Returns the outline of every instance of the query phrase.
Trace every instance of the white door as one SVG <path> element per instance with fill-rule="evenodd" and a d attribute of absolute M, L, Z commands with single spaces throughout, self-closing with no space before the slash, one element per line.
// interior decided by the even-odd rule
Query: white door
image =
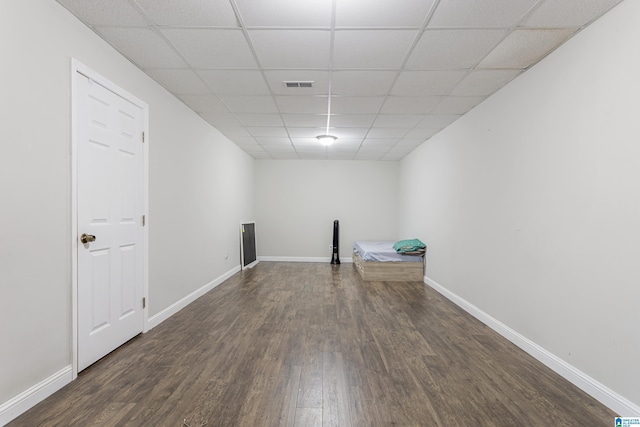
<path fill-rule="evenodd" d="M 143 122 L 144 118 L 142 109 L 77 72 L 75 93 L 77 152 L 77 221 L 78 251 L 77 256 L 78 290 L 77 294 L 78 314 L 78 369 L 82 370 L 141 332 L 143 328 L 144 256 L 144 237 L 142 219 L 144 208 L 144 169 L 142 143 Z"/>

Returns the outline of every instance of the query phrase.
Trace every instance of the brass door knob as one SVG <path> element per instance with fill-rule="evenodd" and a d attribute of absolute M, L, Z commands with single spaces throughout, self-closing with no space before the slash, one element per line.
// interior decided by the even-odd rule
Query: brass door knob
<path fill-rule="evenodd" d="M 93 242 L 96 240 L 96 236 L 95 235 L 91 235 L 84 233 L 80 236 L 80 241 L 84 244 L 91 242 Z"/>

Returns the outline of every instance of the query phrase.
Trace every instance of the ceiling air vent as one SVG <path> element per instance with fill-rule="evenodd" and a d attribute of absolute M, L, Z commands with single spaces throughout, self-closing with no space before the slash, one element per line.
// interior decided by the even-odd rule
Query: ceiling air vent
<path fill-rule="evenodd" d="M 314 82 L 312 81 L 283 81 L 284 86 L 288 88 L 312 88 Z"/>

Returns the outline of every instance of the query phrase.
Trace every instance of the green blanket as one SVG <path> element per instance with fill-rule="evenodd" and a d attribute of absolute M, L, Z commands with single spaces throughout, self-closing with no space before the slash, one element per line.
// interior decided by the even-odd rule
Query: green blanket
<path fill-rule="evenodd" d="M 397 252 L 402 254 L 412 252 L 422 252 L 426 247 L 426 245 L 418 239 L 409 239 L 407 240 L 401 240 L 395 243 L 393 247 Z"/>

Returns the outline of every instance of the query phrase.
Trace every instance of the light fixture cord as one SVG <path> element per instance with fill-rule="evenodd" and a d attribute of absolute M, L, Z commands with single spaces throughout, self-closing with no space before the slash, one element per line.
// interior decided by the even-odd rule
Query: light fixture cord
<path fill-rule="evenodd" d="M 334 47 L 335 24 L 336 20 L 336 6 L 337 0 L 333 0 L 332 3 L 331 29 L 330 38 L 329 70 L 328 87 L 327 114 L 326 135 L 329 135 L 331 110 L 332 92 L 332 70 Z"/>

